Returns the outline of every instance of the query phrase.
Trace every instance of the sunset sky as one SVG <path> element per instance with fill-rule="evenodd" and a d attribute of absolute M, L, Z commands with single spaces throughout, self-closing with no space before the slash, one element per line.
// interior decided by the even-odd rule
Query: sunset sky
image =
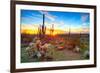
<path fill-rule="evenodd" d="M 47 31 L 45 32 L 49 33 L 49 30 L 52 26 L 53 24 L 54 26 L 55 31 L 54 32 L 55 34 L 60 33 L 67 33 L 69 30 L 70 27 L 70 31 L 73 33 L 78 33 L 82 32 L 87 33 L 89 32 L 90 20 L 90 15 L 89 13 L 71 12 L 62 12 L 58 11 L 60 12 L 52 11 L 40 11 L 36 10 L 38 11 L 32 10 L 21 10 L 21 32 L 24 33 L 26 32 L 32 34 L 36 34 L 39 26 L 42 25 L 43 21 L 43 14 L 45 14 L 45 26 L 47 27 Z"/>

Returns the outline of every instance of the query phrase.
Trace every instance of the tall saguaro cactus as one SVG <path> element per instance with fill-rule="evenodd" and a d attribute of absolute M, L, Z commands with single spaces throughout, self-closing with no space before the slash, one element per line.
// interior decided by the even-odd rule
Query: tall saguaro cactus
<path fill-rule="evenodd" d="M 45 20 L 45 15 L 43 13 L 43 21 L 42 30 L 42 34 L 44 38 L 46 31 Z"/>
<path fill-rule="evenodd" d="M 45 14 L 43 14 L 43 19 L 42 30 L 42 38 L 46 37 L 45 36 L 46 31 L 45 20 Z"/>
<path fill-rule="evenodd" d="M 40 39 L 45 37 L 46 32 L 45 19 L 45 14 L 43 14 L 43 24 L 39 26 L 38 31 L 39 37 Z"/>

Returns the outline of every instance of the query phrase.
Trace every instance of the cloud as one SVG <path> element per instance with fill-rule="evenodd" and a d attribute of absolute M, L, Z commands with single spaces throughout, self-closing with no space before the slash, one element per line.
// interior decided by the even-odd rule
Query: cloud
<path fill-rule="evenodd" d="M 22 23 L 27 24 L 34 24 L 34 21 L 40 21 L 42 16 L 38 15 L 34 15 L 33 13 L 30 15 L 29 15 L 21 17 L 21 23 L 24 24 Z"/>
<path fill-rule="evenodd" d="M 49 12 L 45 11 L 38 11 L 42 14 L 45 14 L 46 17 L 52 21 L 55 21 L 55 16 L 50 14 Z"/>
<path fill-rule="evenodd" d="M 42 16 L 43 15 L 31 13 L 31 16 L 29 17 L 41 18 Z"/>
<path fill-rule="evenodd" d="M 82 22 L 86 22 L 89 16 L 87 15 L 82 15 L 81 18 Z"/>

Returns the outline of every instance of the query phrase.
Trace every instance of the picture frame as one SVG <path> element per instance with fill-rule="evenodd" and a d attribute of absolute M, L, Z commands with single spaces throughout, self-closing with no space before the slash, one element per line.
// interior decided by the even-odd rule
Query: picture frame
<path fill-rule="evenodd" d="M 34 2 L 34 1 L 11 1 L 11 73 L 13 73 L 13 72 L 27 72 L 27 71 L 44 71 L 44 70 L 75 69 L 75 68 L 90 68 L 90 67 L 96 67 L 96 6 L 93 6 L 93 5 L 61 4 L 61 3 Z M 26 58 L 23 57 L 24 55 L 23 55 L 21 48 L 23 48 L 23 32 L 21 30 L 24 30 L 22 28 L 31 28 L 32 26 L 30 25 L 30 27 L 27 26 L 28 24 L 26 26 L 24 25 L 24 23 L 27 23 L 27 22 L 30 23 L 31 21 L 27 19 L 27 20 L 25 18 L 23 18 L 25 15 L 28 18 L 27 16 L 28 16 L 28 13 L 30 14 L 31 12 L 33 12 L 33 17 L 36 15 L 38 15 L 37 11 L 39 11 L 40 13 L 44 13 L 44 16 L 45 14 L 48 14 L 46 15 L 47 19 L 45 19 L 45 21 L 43 21 L 43 24 L 44 22 L 49 22 L 50 20 L 54 22 L 54 21 L 57 22 L 56 20 L 58 19 L 56 19 L 57 18 L 57 15 L 59 19 L 62 20 L 68 21 L 68 19 L 73 20 L 73 21 L 70 22 L 71 23 L 71 26 L 68 26 L 68 34 L 70 34 L 71 37 L 74 38 L 74 37 L 72 37 L 71 35 L 74 35 L 75 36 L 76 35 L 76 32 L 81 35 L 77 39 L 81 36 L 82 37 L 84 33 L 89 33 L 85 35 L 89 35 L 89 37 L 85 37 L 88 38 L 88 55 L 89 56 L 88 59 L 85 58 L 84 60 L 83 57 L 84 54 L 81 54 L 82 55 L 82 58 L 81 59 L 76 59 L 75 61 L 74 59 L 70 58 L 67 60 L 67 59 L 65 59 L 65 56 L 63 61 L 61 57 L 63 57 L 62 54 L 61 54 L 61 57 L 60 56 L 59 54 L 61 53 L 58 53 L 58 54 L 56 53 L 57 55 L 59 55 L 60 58 L 57 58 L 54 56 L 55 58 L 53 58 L 53 60 L 51 61 L 51 58 L 50 58 L 50 61 L 44 61 L 43 62 L 41 61 L 40 60 L 38 62 L 36 62 L 35 61 L 33 62 L 33 60 L 32 60 L 32 62 L 30 63 L 30 61 L 26 60 Z M 83 30 L 88 30 L 83 32 L 83 31 L 76 31 L 76 30 L 73 30 L 74 27 L 78 27 L 79 24 L 74 26 L 73 26 L 74 24 L 71 23 L 71 22 L 73 22 L 74 23 L 76 22 L 77 23 L 77 21 L 80 22 L 82 20 L 83 23 L 83 26 L 81 26 Z M 66 29 L 63 27 L 65 22 L 61 22 L 63 25 L 56 26 L 57 24 L 55 23 L 54 27 L 55 26 L 53 31 L 56 31 L 55 29 L 56 29 L 56 27 L 58 28 L 62 26 L 62 29 Z M 61 36 L 62 34 L 60 34 L 61 32 L 59 32 L 57 31 L 57 33 L 56 32 L 53 32 L 53 34 L 52 35 L 58 35 L 58 33 L 59 33 L 59 36 Z M 79 21 L 78 19 L 80 18 L 76 18 L 76 19 L 73 18 L 70 18 L 74 16 L 78 17 L 79 14 L 79 17 L 81 16 L 81 20 Z M 35 20 L 33 20 L 33 23 L 32 23 L 34 25 L 35 23 L 34 22 L 39 21 L 37 17 L 37 20 L 35 21 Z M 79 51 L 75 50 L 76 51 L 74 55 L 76 55 L 78 51 L 80 53 L 81 50 L 79 49 Z M 64 17 L 64 15 L 69 15 L 68 18 Z M 59 46 L 58 44 L 56 44 L 57 46 L 56 47 L 58 49 Z M 26 40 L 28 39 L 29 40 L 29 38 L 31 38 L 31 37 L 27 37 Z M 69 43 L 67 48 L 71 48 L 69 47 L 70 45 Z M 72 52 L 73 53 L 72 50 L 69 50 L 70 53 Z M 62 19 L 60 19 L 61 16 L 63 16 L 63 18 Z M 87 23 L 88 22 L 89 25 L 85 24 L 84 23 Z M 49 27 L 49 25 L 46 26 L 46 28 Z M 61 39 L 59 40 L 57 39 L 59 43 Z M 49 45 L 51 45 L 51 41 L 49 42 L 50 44 Z M 64 47 L 65 45 L 68 45 L 64 43 Z M 74 57 L 71 54 L 70 56 Z M 55 42 L 53 38 L 53 42 Z M 60 45 L 60 49 L 62 49 Z M 44 36 L 42 37 L 43 40 Z M 64 41 L 65 39 L 64 39 L 63 42 L 66 42 Z M 40 21 L 44 19 L 41 19 Z M 69 24 L 66 22 L 67 24 L 66 25 Z M 32 33 L 30 32 L 31 35 L 33 32 Z M 65 35 L 65 32 L 64 32 L 64 35 Z M 55 47 L 55 45 L 52 46 Z M 71 28 L 70 30 L 69 27 Z M 71 17 L 70 15 L 72 15 Z M 65 18 L 65 19 L 63 19 L 63 18 Z M 75 20 L 75 22 L 73 22 Z M 53 26 L 51 26 L 53 28 Z M 26 32 L 24 32 L 26 34 Z M 54 33 L 56 33 L 56 34 L 54 34 Z M 34 37 L 32 39 L 34 39 Z M 36 59 L 36 61 L 38 60 Z M 61 14 L 61 15 L 58 15 Z M 45 26 L 47 23 L 46 23 Z M 37 24 L 36 27 L 37 27 Z M 47 30 L 46 30 L 47 33 Z M 51 32 L 52 32 L 52 29 Z M 55 38 L 56 39 L 57 37 Z M 28 57 L 29 60 L 29 57 Z M 58 21 L 60 23 L 60 22 Z M 26 35 L 25 36 L 26 37 Z M 26 44 L 26 42 L 25 43 Z M 62 52 L 62 50 L 61 51 Z"/>

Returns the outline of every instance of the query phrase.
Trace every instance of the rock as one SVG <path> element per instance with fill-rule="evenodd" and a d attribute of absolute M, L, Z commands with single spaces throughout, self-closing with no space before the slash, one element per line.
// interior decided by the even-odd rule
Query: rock
<path fill-rule="evenodd" d="M 89 50 L 86 50 L 83 55 L 85 59 L 86 58 L 89 58 Z"/>
<path fill-rule="evenodd" d="M 37 57 L 40 58 L 42 56 L 40 52 L 37 52 Z"/>
<path fill-rule="evenodd" d="M 58 48 L 57 46 L 58 50 L 63 50 L 65 48 L 63 46 L 59 46 Z"/>
<path fill-rule="evenodd" d="M 77 45 L 74 50 L 76 52 L 80 52 L 80 49 Z"/>

